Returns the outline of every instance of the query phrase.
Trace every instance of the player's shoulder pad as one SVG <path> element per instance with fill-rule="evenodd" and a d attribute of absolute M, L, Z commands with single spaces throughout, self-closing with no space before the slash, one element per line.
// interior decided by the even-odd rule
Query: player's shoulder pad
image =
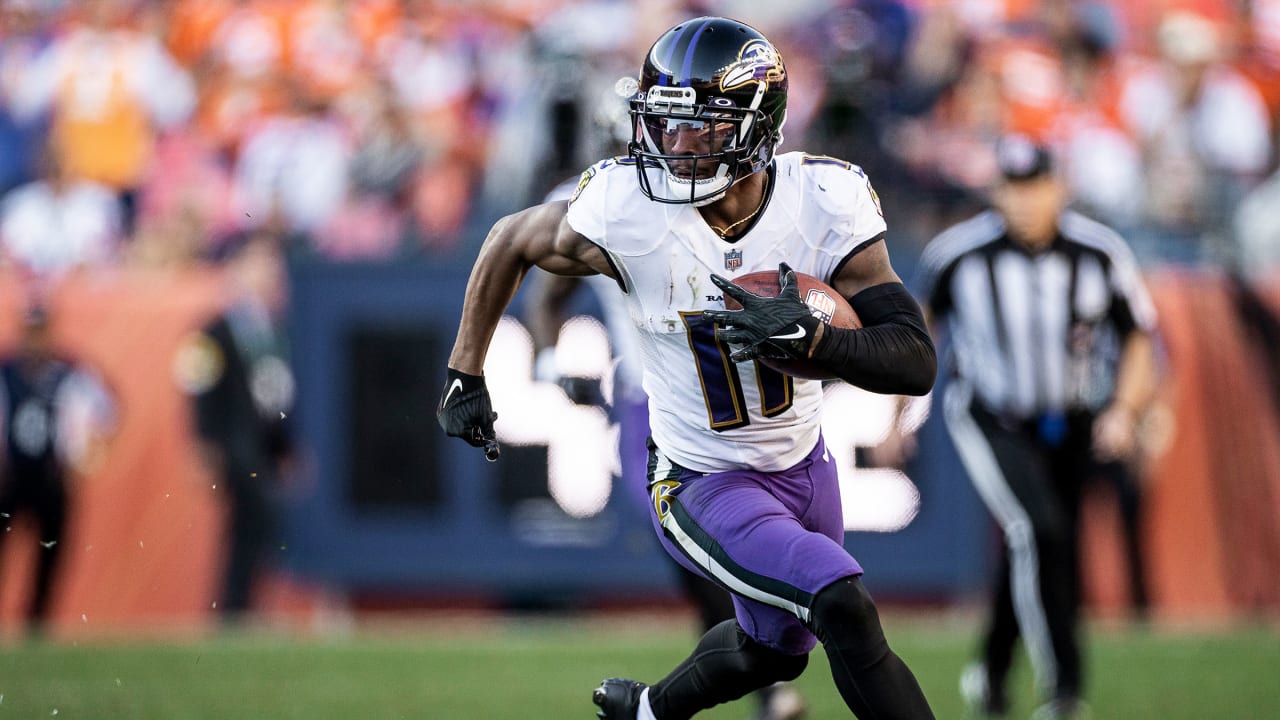
<path fill-rule="evenodd" d="M 595 181 L 594 191 L 603 191 L 608 182 L 608 177 L 622 171 L 634 173 L 635 160 L 626 156 L 620 156 L 604 159 L 588 167 L 580 176 L 576 186 L 569 198 L 570 205 L 578 201 L 586 190 Z"/>
<path fill-rule="evenodd" d="M 805 153 L 788 153 L 788 159 L 793 162 L 809 193 L 824 210 L 835 215 L 857 212 L 869 206 L 883 218 L 880 201 L 868 176 L 861 167 L 851 162 L 830 156 Z"/>
<path fill-rule="evenodd" d="M 661 243 L 665 234 L 659 230 L 668 226 L 670 219 L 668 206 L 648 200 L 641 191 L 635 161 L 627 156 L 605 159 L 588 168 L 579 181 L 579 186 L 569 204 L 566 219 L 575 231 L 610 252 L 626 255 L 645 254 Z"/>

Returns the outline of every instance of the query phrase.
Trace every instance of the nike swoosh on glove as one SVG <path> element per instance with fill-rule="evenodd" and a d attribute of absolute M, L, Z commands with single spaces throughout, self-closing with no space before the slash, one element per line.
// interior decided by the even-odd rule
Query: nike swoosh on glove
<path fill-rule="evenodd" d="M 461 438 L 472 446 L 485 448 L 486 459 L 496 460 L 499 452 L 494 425 L 497 415 L 492 409 L 490 396 L 483 376 L 468 374 L 449 368 L 445 386 L 437 412 L 437 420 L 448 436 Z"/>
<path fill-rule="evenodd" d="M 711 274 L 711 279 L 726 295 L 735 298 L 742 306 L 742 310 L 709 310 L 703 312 L 703 318 L 717 323 L 716 335 L 719 339 L 730 344 L 744 346 L 732 352 L 730 359 L 735 362 L 756 358 L 807 358 L 810 354 L 820 322 L 800 297 L 798 282 L 794 271 L 784 262 L 779 267 L 779 293 L 777 298 L 757 295 L 716 274 Z"/>

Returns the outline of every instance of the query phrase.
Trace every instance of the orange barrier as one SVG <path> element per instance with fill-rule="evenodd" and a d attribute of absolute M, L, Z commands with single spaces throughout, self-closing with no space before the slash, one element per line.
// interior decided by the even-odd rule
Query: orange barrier
<path fill-rule="evenodd" d="M 1147 278 L 1159 313 L 1168 366 L 1160 396 L 1172 425 L 1166 448 L 1145 471 L 1145 544 L 1151 602 L 1158 617 L 1201 618 L 1280 610 L 1280 472 L 1280 424 L 1262 354 L 1242 324 L 1227 277 L 1169 272 Z M 1116 610 L 1126 598 L 1115 514 L 1106 498 L 1093 496 L 1086 507 L 1085 580 L 1089 599 L 1104 610 Z M 1268 296 L 1280 299 L 1280 282 L 1266 287 Z"/>
<path fill-rule="evenodd" d="M 65 636 L 147 626 L 198 628 L 213 620 L 221 539 L 219 491 L 198 466 L 192 446 L 190 408 L 173 380 L 173 355 L 182 337 L 211 317 L 222 301 L 220 276 L 208 270 L 174 274 L 122 273 L 68 281 L 56 296 L 53 314 L 56 335 L 67 352 L 102 372 L 119 399 L 120 429 L 99 467 L 73 488 L 73 507 L 62 577 L 54 603 L 54 631 Z M 1212 276 L 1160 272 L 1148 279 L 1161 317 L 1169 371 L 1161 395 L 1174 421 L 1167 449 L 1147 467 L 1146 544 L 1153 610 L 1164 618 L 1211 618 L 1280 608 L 1280 464 L 1280 428 L 1261 358 L 1238 319 L 1228 281 Z M 1127 597 L 1115 513 L 1104 495 L 1089 500 L 1084 557 L 1087 593 L 1096 608 L 1117 610 Z M 21 524 L 13 528 L 0 565 L 0 627 L 14 628 L 28 592 L 32 555 Z M 15 283 L 0 277 L 0 348 L 13 347 L 21 293 Z M 273 596 L 296 608 L 312 602 L 305 592 Z M 1280 310 L 1280 282 L 1267 286 L 1266 297 Z"/>
<path fill-rule="evenodd" d="M 181 273 L 126 273 L 80 278 L 64 283 L 54 297 L 51 315 L 57 343 L 68 355 L 98 370 L 117 397 L 118 429 L 97 470 L 79 479 L 72 489 L 72 505 L 61 576 L 55 592 L 52 624 L 61 631 L 190 621 L 204 617 L 214 598 L 220 517 L 215 488 L 197 464 L 190 438 L 190 408 L 174 381 L 173 356 L 182 338 L 215 314 L 222 297 L 220 277 L 215 273 L 194 271 Z M 0 598 L 0 619 L 9 628 L 19 619 L 28 595 L 34 544 L 21 542 L 21 534 L 6 543 Z M 10 348 L 16 336 L 21 294 L 10 292 L 3 297 L 1 341 Z"/>

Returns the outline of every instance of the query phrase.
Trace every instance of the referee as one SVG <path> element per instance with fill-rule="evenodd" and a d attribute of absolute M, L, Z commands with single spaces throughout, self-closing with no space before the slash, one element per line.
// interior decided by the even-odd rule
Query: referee
<path fill-rule="evenodd" d="M 967 473 L 1002 531 L 1004 554 L 996 581 L 980 660 L 965 670 L 960 689 L 979 717 L 1003 717 L 1008 710 L 1005 685 L 1017 639 L 1021 636 L 1045 700 L 1033 718 L 1076 718 L 1083 712 L 1080 640 L 1078 636 L 1078 524 L 1083 484 L 1101 472 L 1130 472 L 1125 463 L 1135 450 L 1135 420 L 1154 394 L 1156 375 L 1153 347 L 1154 310 L 1130 250 L 1115 232 L 1066 208 L 1067 194 L 1047 149 L 1022 136 L 1010 136 L 996 146 L 1000 179 L 992 194 L 993 208 L 942 232 L 922 252 L 917 290 L 932 319 L 945 328 L 951 343 L 954 376 L 944 398 L 946 422 Z"/>

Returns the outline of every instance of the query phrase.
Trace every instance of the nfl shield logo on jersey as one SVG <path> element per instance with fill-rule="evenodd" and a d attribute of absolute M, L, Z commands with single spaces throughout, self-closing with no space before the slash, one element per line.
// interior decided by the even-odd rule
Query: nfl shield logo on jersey
<path fill-rule="evenodd" d="M 731 250 L 724 253 L 724 265 L 725 269 L 730 271 L 738 269 L 742 266 L 743 255 L 740 250 Z"/>

